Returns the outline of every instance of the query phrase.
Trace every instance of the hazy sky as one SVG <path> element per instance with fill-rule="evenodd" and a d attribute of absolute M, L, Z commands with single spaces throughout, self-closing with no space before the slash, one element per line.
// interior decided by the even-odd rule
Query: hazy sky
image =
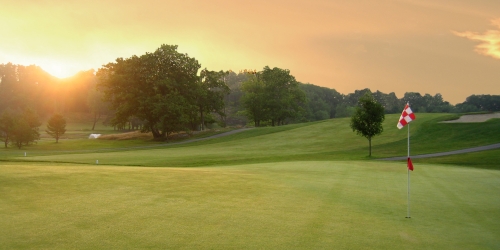
<path fill-rule="evenodd" d="M 185 0 L 181 1 L 153 0 L 132 1 L 118 0 L 57 1 L 53 0 L 2 0 L 0 7 L 0 63 L 35 64 L 56 76 L 69 76 L 81 70 L 95 69 L 118 58 L 152 52 L 162 44 L 179 44 L 178 51 L 189 54 L 210 70 L 262 69 L 265 65 L 289 69 L 298 81 L 333 88 L 345 94 L 364 88 L 386 92 L 395 92 L 398 97 L 409 91 L 432 94 L 441 93 L 446 100 L 454 104 L 464 101 L 471 94 L 500 94 L 500 0 L 286 0 L 220 1 Z"/>

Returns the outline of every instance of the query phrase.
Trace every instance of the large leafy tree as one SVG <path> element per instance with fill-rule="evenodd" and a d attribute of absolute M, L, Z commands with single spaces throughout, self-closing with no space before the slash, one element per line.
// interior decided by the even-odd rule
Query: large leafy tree
<path fill-rule="evenodd" d="M 169 45 L 163 45 L 154 52 L 139 56 L 133 56 L 127 59 L 119 58 L 114 62 L 103 66 L 97 73 L 99 81 L 98 87 L 104 92 L 104 98 L 110 102 L 111 108 L 115 110 L 115 115 L 112 121 L 112 125 L 123 125 L 127 122 L 129 117 L 136 117 L 144 121 L 143 132 L 152 132 L 154 138 L 163 138 L 172 132 L 179 131 L 188 120 L 192 110 L 196 108 L 195 102 L 198 77 L 197 75 L 200 65 L 197 60 L 177 51 L 177 46 Z"/>
<path fill-rule="evenodd" d="M 66 128 L 66 121 L 64 117 L 62 115 L 58 114 L 54 114 L 48 121 L 47 128 L 46 132 L 50 135 L 56 139 L 56 143 L 58 143 L 59 138 L 66 132 L 65 126 Z"/>
<path fill-rule="evenodd" d="M 289 70 L 280 69 L 276 67 L 271 69 L 267 66 L 260 72 L 255 72 L 254 76 L 248 79 L 242 86 L 244 92 L 243 101 L 245 108 L 245 112 L 250 119 L 254 120 L 256 126 L 259 126 L 261 121 L 270 121 L 272 126 L 279 125 L 283 125 L 286 120 L 297 118 L 302 110 L 306 99 L 304 91 L 299 88 L 299 84 Z"/>
<path fill-rule="evenodd" d="M 242 86 L 242 90 L 245 94 L 241 97 L 244 108 L 244 113 L 249 119 L 254 121 L 254 125 L 257 127 L 261 125 L 261 121 L 267 120 L 269 116 L 266 101 L 265 86 L 262 80 L 257 76 L 251 76 L 247 81 L 243 82 Z"/>
<path fill-rule="evenodd" d="M 305 93 L 299 87 L 299 83 L 296 81 L 294 76 L 290 74 L 290 71 L 286 69 L 281 69 L 276 67 L 272 69 L 267 66 L 265 66 L 261 74 L 261 78 L 265 85 L 265 92 L 267 96 L 267 105 L 272 126 L 276 125 L 282 125 L 286 119 L 298 117 L 302 105 L 305 101 Z"/>
<path fill-rule="evenodd" d="M 369 156 L 371 156 L 371 145 L 372 137 L 382 133 L 383 129 L 382 123 L 385 119 L 384 108 L 381 104 L 377 103 L 373 97 L 370 92 L 366 92 L 359 100 L 355 112 L 351 118 L 350 125 L 354 132 L 368 139 L 369 143 Z"/>

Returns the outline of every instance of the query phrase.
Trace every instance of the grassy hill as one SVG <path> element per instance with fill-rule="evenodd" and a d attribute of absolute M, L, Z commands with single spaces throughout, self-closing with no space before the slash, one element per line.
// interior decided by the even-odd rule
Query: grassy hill
<path fill-rule="evenodd" d="M 170 167 L 185 167 L 227 165 L 288 161 L 347 160 L 362 160 L 407 155 L 407 129 L 398 130 L 395 125 L 400 115 L 387 115 L 383 133 L 373 139 L 373 158 L 367 158 L 368 144 L 366 139 L 353 133 L 349 126 L 349 118 L 327 120 L 319 122 L 298 124 L 276 127 L 257 128 L 226 137 L 180 145 L 176 145 L 140 140 L 118 141 L 87 140 L 85 139 L 64 141 L 60 144 L 48 143 L 28 149 L 29 157 L 20 157 L 19 151 L 4 152 L 4 157 L 16 160 L 43 161 L 70 163 L 95 164 L 97 159 L 101 164 L 116 165 Z M 494 119 L 484 123 L 461 124 L 457 123 L 438 123 L 451 117 L 446 114 L 418 114 L 418 119 L 411 123 L 411 155 L 448 151 L 500 142 L 500 119 Z M 134 154 L 122 148 L 142 145 L 159 146 L 142 150 L 133 150 Z M 92 150 L 95 144 L 96 152 L 60 151 L 67 147 L 74 150 L 78 150 L 78 144 L 84 150 Z M 481 154 L 488 159 L 492 156 L 489 152 Z M 98 152 L 104 145 L 108 150 Z M 461 162 L 468 164 L 467 160 L 462 157 Z M 486 168 L 495 166 L 484 165 Z M 487 164 L 492 163 L 486 159 Z"/>

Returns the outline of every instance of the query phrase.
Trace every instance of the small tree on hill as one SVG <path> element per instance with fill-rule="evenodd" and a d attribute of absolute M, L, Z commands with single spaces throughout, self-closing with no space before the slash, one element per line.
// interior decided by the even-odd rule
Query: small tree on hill
<path fill-rule="evenodd" d="M 355 112 L 351 118 L 350 126 L 357 134 L 367 138 L 369 142 L 369 156 L 371 156 L 371 140 L 373 136 L 383 133 L 382 123 L 385 119 L 384 108 L 381 104 L 377 103 L 371 94 L 372 93 L 366 92 L 359 100 Z"/>
<path fill-rule="evenodd" d="M 55 114 L 49 119 L 46 132 L 50 135 L 56 139 L 56 143 L 58 143 L 59 138 L 66 132 L 65 125 L 66 127 L 66 122 L 65 118 L 61 115 L 59 114 Z"/>
<path fill-rule="evenodd" d="M 12 120 L 13 124 L 11 132 L 9 139 L 9 143 L 16 146 L 20 149 L 24 145 L 29 145 L 37 142 L 35 141 L 39 139 L 40 135 L 38 131 L 41 123 L 36 113 L 30 109 L 25 109 L 22 113 L 18 112 L 13 114 Z"/>

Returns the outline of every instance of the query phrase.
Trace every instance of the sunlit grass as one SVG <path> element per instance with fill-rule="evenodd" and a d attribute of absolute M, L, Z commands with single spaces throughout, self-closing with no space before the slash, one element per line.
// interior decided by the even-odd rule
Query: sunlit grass
<path fill-rule="evenodd" d="M 150 248 L 173 249 L 355 249 L 478 249 L 498 249 L 500 245 L 500 208 L 499 192 L 500 172 L 496 171 L 429 165 L 421 165 L 412 175 L 412 219 L 406 219 L 406 166 L 402 163 L 376 162 L 288 162 L 204 168 L 150 168 L 91 166 L 53 164 L 7 163 L 0 166 L 0 240 L 3 249 L 139 249 Z"/>

